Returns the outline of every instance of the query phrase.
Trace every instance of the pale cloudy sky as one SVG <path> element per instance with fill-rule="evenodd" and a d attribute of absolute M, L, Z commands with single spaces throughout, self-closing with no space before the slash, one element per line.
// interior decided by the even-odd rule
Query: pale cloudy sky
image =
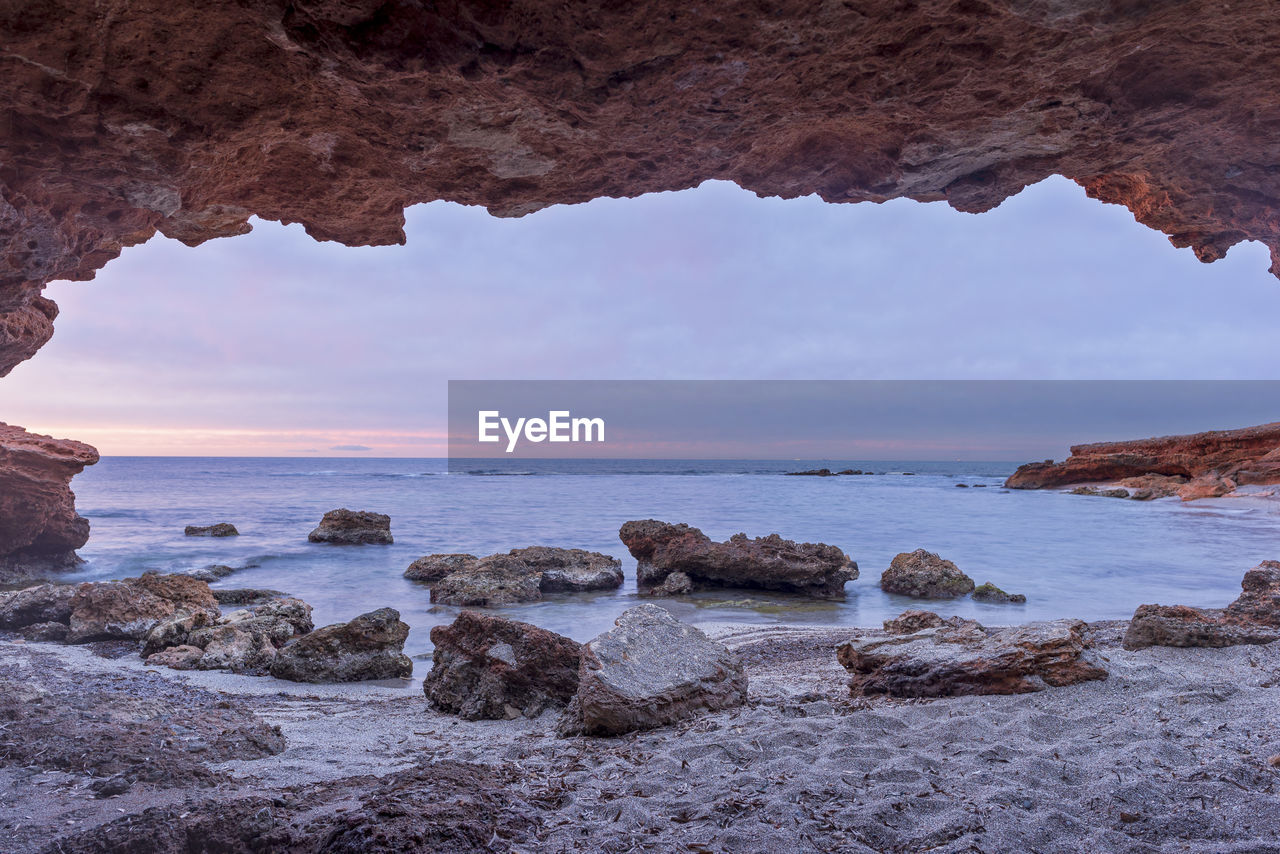
<path fill-rule="evenodd" d="M 445 393 L 448 379 L 1094 379 L 1279 379 L 1274 346 L 1280 291 L 1261 245 L 1240 245 L 1223 261 L 1208 266 L 1133 221 L 1127 210 L 1094 202 L 1071 182 L 1051 178 L 980 217 L 958 213 L 940 204 L 827 205 L 816 199 L 760 199 L 728 183 L 708 183 L 695 190 L 549 209 L 519 220 L 492 219 L 483 210 L 436 202 L 409 210 L 407 247 L 354 248 L 311 242 L 299 227 L 257 222 L 253 234 L 191 249 L 161 238 L 127 251 L 89 283 L 53 283 L 47 292 L 63 308 L 52 343 L 0 383 L 0 420 L 95 443 L 106 454 L 442 455 L 446 426 Z"/>

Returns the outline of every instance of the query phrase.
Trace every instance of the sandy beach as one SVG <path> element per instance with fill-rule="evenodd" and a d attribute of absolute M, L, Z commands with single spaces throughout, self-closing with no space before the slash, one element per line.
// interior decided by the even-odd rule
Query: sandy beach
<path fill-rule="evenodd" d="M 707 632 L 741 655 L 750 678 L 749 702 L 742 708 L 698 717 L 674 726 L 617 738 L 556 738 L 554 712 L 534 719 L 471 722 L 431 711 L 416 682 L 313 686 L 211 672 L 182 673 L 148 667 L 118 647 L 0 642 L 0 679 L 6 694 L 42 692 L 38 715 L 3 715 L 5 746 L 23 745 L 23 759 L 4 768 L 0 824 L 12 852 L 244 850 L 303 851 L 805 851 L 1280 852 L 1280 812 L 1275 809 L 1280 760 L 1273 713 L 1280 699 L 1280 644 L 1213 649 L 1152 648 L 1129 653 L 1119 646 L 1124 622 L 1090 626 L 1111 678 L 1032 694 L 927 700 L 853 699 L 832 650 L 841 641 L 882 633 L 813 627 L 712 626 Z M 92 787 L 110 776 L 138 778 L 124 791 L 104 797 Z M 39 730 L 47 714 L 57 715 L 57 733 Z"/>

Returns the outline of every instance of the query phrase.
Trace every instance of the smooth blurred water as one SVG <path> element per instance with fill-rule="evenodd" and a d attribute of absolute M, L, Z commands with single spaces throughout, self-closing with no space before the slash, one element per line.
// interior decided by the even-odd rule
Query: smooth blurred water
<path fill-rule="evenodd" d="M 486 554 L 536 544 L 602 551 L 622 558 L 627 581 L 621 590 L 599 595 L 552 595 L 542 602 L 497 610 L 585 641 L 607 628 L 619 613 L 637 602 L 633 560 L 616 536 L 623 521 L 650 518 L 690 523 L 717 540 L 741 532 L 838 545 L 862 568 L 842 603 L 819 602 L 760 592 L 724 591 L 663 602 L 689 621 L 794 622 L 871 626 L 922 602 L 880 592 L 876 582 L 895 554 L 923 547 L 949 558 L 976 580 L 1028 595 L 1025 606 L 986 605 L 967 599 L 922 604 L 945 615 L 962 613 L 994 626 L 1069 616 L 1095 619 L 1127 617 L 1144 601 L 1218 607 L 1236 598 L 1242 573 L 1264 559 L 1280 558 L 1280 503 L 1233 499 L 1186 505 L 1173 498 L 1145 503 L 1044 492 L 1005 491 L 1000 486 L 1014 464 L 844 461 L 585 461 L 572 464 L 488 461 L 453 468 L 489 474 L 446 473 L 445 460 L 348 459 L 107 458 L 75 479 L 79 510 L 92 522 L 92 537 L 80 554 L 89 561 L 74 579 L 125 577 L 147 570 L 178 571 L 218 563 L 248 567 L 214 586 L 275 588 L 312 603 L 317 624 L 341 621 L 377 607 L 392 605 L 414 629 L 405 650 L 415 656 L 430 650 L 428 627 L 452 620 L 458 609 L 431 605 L 427 588 L 402 579 L 403 569 L 418 556 L 438 552 Z M 390 514 L 395 545 L 358 547 L 309 544 L 305 538 L 324 512 L 341 506 Z M 184 525 L 234 523 L 242 536 L 222 539 L 184 537 Z M 822 467 L 875 470 L 875 476 L 785 477 L 782 472 Z"/>

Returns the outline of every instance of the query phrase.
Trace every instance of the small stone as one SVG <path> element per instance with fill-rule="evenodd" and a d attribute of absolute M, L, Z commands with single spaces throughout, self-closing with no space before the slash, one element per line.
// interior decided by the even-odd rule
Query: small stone
<path fill-rule="evenodd" d="M 223 522 L 214 524 L 209 526 L 186 526 L 183 533 L 187 536 L 204 537 L 221 537 L 238 536 L 239 532 L 233 524 Z"/>
<path fill-rule="evenodd" d="M 366 511 L 354 511 L 342 508 L 325 513 L 320 523 L 308 536 L 309 542 L 342 545 L 393 544 L 393 539 L 390 530 L 390 516 Z"/>

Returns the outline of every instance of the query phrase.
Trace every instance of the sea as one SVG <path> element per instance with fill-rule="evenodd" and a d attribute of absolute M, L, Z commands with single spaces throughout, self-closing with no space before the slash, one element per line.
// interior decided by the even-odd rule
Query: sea
<path fill-rule="evenodd" d="M 1142 603 L 1224 606 L 1239 594 L 1241 575 L 1264 559 L 1280 559 L 1280 501 L 1245 498 L 1183 503 L 1175 498 L 1140 502 L 1001 487 L 1016 463 L 840 460 L 611 460 L 556 461 L 504 460 L 107 457 L 74 479 L 77 507 L 91 521 L 92 535 L 80 554 L 86 561 L 68 580 L 95 580 L 227 565 L 239 570 L 213 586 L 277 589 L 311 603 L 317 625 L 339 622 L 382 606 L 395 607 L 412 628 L 405 652 L 419 658 L 430 655 L 430 627 L 452 621 L 460 609 L 431 604 L 428 587 L 403 579 L 403 571 L 418 556 L 448 551 L 485 555 L 537 544 L 604 552 L 622 559 L 626 582 L 617 592 L 560 595 L 493 611 L 585 641 L 608 629 L 620 612 L 642 601 L 635 584 L 635 562 L 617 536 L 624 521 L 649 518 L 690 524 L 719 541 L 739 532 L 838 545 L 858 563 L 861 573 L 838 603 L 758 591 L 724 590 L 662 601 L 680 618 L 695 624 L 718 622 L 875 626 L 907 609 L 922 607 L 999 626 L 1066 617 L 1093 619 L 1127 618 Z M 1027 597 L 1026 605 L 986 604 L 967 599 L 924 602 L 882 592 L 877 581 L 896 554 L 921 548 L 937 552 L 975 579 Z M 311 545 L 306 537 L 326 511 L 341 507 L 389 514 L 395 543 L 384 546 Z M 184 537 L 184 526 L 231 522 L 241 533 L 237 538 Z M 862 476 L 792 477 L 785 472 L 821 468 L 871 471 Z"/>

